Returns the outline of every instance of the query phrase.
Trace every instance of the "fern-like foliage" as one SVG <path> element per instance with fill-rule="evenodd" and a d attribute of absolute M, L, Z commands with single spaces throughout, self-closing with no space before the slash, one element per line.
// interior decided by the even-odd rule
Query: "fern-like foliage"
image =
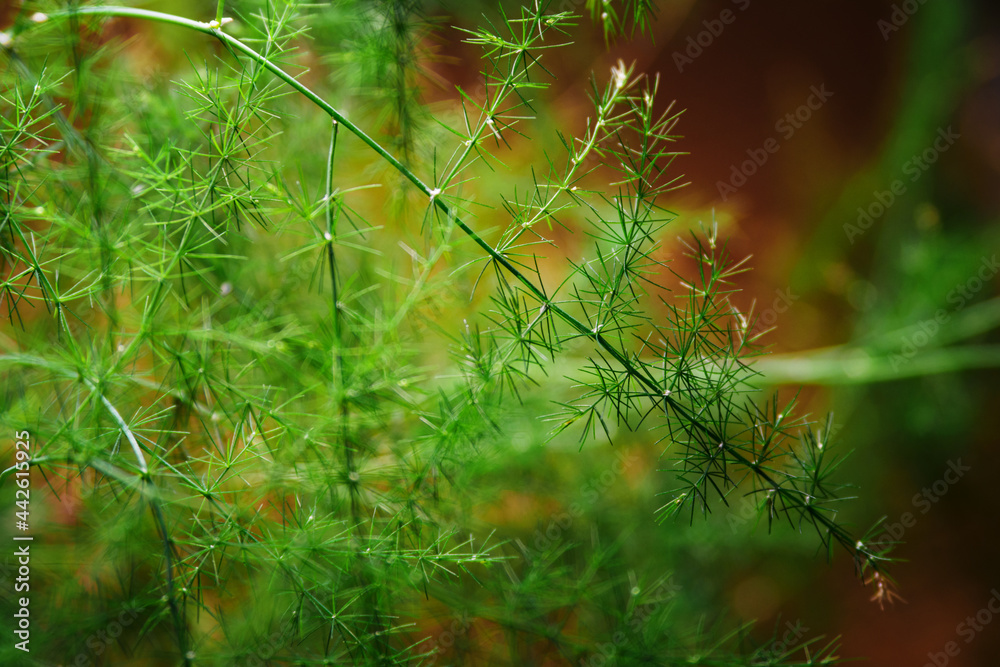
<path fill-rule="evenodd" d="M 589 558 L 577 568 L 568 540 L 540 550 L 496 537 L 476 512 L 476 463 L 504 450 L 527 408 L 537 405 L 539 387 L 556 400 L 550 438 L 615 439 L 620 428 L 647 429 L 673 468 L 660 476 L 664 497 L 657 519 L 708 512 L 735 493 L 751 494 L 769 520 L 813 529 L 821 545 L 847 549 L 863 577 L 891 596 L 884 553 L 867 547 L 836 518 L 843 488 L 831 479 L 841 459 L 830 451 L 830 423 L 817 431 L 775 400 L 757 403 L 753 393 L 754 317 L 735 308 L 735 279 L 748 267 L 731 257 L 713 226 L 685 241 L 687 258 L 673 263 L 667 239 L 674 217 L 662 199 L 682 183 L 673 173 L 680 114 L 660 100 L 659 82 L 622 63 L 592 78 L 593 111 L 581 132 L 557 134 L 558 143 L 505 191 L 489 182 L 524 143 L 551 77 L 545 54 L 574 40 L 578 16 L 540 3 L 497 12 L 464 35 L 485 54 L 481 87 L 459 88 L 454 113 L 435 116 L 420 101 L 421 52 L 433 26 L 418 1 L 385 1 L 359 14 L 293 3 L 240 3 L 206 22 L 125 6 L 24 7 L 3 37 L 0 254 L 6 327 L 0 338 L 4 426 L 32 431 L 34 482 L 71 507 L 45 519 L 70 559 L 38 562 L 50 593 L 44 654 L 55 660 L 103 660 L 102 655 L 163 656 L 183 664 L 422 664 L 450 658 L 530 664 L 543 650 L 579 662 L 610 641 L 618 664 L 760 664 L 761 650 L 741 648 L 745 632 L 686 625 L 673 589 L 662 576 L 634 580 L 621 539 L 606 543 L 594 529 Z M 183 30 L 196 51 L 173 78 L 141 77 L 122 66 L 128 47 L 109 37 L 127 21 L 140 43 L 150 22 Z M 587 3 L 609 38 L 649 26 L 650 2 Z M 809 639 L 765 664 L 831 664 L 836 644 Z M 97 652 L 88 640 L 123 609 L 136 611 L 125 637 Z M 304 65 L 318 53 L 332 63 L 372 67 L 359 79 L 314 76 Z M 423 621 L 435 613 L 463 616 L 449 643 L 430 637 Z M 556 257 L 556 239 L 584 226 L 586 249 Z M 386 212 L 386 189 L 411 188 L 404 216 Z M 357 50 L 337 57 L 335 45 L 310 46 L 309 26 Z M 344 110 L 374 100 L 380 111 L 358 118 Z M 472 636 L 488 636 L 487 649 L 468 649 Z"/>

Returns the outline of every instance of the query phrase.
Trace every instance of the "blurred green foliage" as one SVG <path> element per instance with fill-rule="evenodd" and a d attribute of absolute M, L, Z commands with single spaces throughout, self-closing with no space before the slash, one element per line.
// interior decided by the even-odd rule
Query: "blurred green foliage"
<path fill-rule="evenodd" d="M 837 643 L 815 630 L 786 643 L 784 625 L 762 639 L 728 611 L 735 576 L 750 569 L 787 583 L 817 546 L 846 548 L 880 603 L 893 597 L 883 554 L 838 518 L 844 491 L 831 423 L 808 425 L 783 404 L 756 396 L 754 314 L 737 312 L 729 299 L 744 267 L 711 225 L 673 246 L 674 214 L 660 201 L 672 191 L 676 113 L 655 99 L 656 83 L 622 64 L 593 76 L 591 121 L 574 125 L 549 112 L 547 51 L 577 38 L 593 18 L 608 40 L 647 30 L 653 6 L 639 2 L 590 3 L 564 14 L 560 6 L 489 8 L 481 24 L 467 23 L 463 48 L 486 53 L 478 83 L 426 104 L 437 40 L 456 39 L 413 0 L 319 6 L 248 2 L 225 6 L 234 22 L 216 26 L 126 10 L 23 9 L 6 35 L 3 87 L 3 302 L 9 323 L 0 337 L 4 428 L 32 434 L 33 656 L 39 664 L 614 664 L 809 665 L 837 663 Z M 904 249 L 902 266 L 875 282 L 894 307 L 869 311 L 850 346 L 760 362 L 770 381 L 869 383 L 886 378 L 900 329 L 932 314 L 979 264 L 981 239 L 955 240 L 911 219 L 930 179 L 908 190 L 903 205 L 862 240 Z M 904 114 L 878 163 L 847 187 L 830 220 L 843 220 L 946 124 L 948 87 L 961 85 L 956 64 L 933 55 L 950 52 L 963 18 L 956 6 L 927 5 L 926 55 L 915 65 Z M 908 365 L 915 374 L 964 366 L 962 351 L 936 348 L 994 328 L 994 307 L 962 307 Z M 828 222 L 811 254 L 844 252 L 842 225 Z M 336 115 L 296 93 L 291 85 L 308 86 Z M 9 643 L 0 648 L 5 662 L 23 658 Z M 194 2 L 181 15 L 210 15 Z M 673 513 L 688 521 L 654 522 Z"/>

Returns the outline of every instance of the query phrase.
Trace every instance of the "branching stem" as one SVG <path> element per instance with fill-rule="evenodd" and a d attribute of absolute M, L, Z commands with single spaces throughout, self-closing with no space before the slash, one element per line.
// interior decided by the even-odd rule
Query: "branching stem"
<path fill-rule="evenodd" d="M 187 28 L 213 36 L 229 48 L 242 53 L 258 63 L 309 100 L 332 118 L 338 125 L 342 125 L 416 186 L 443 215 L 461 229 L 497 264 L 501 266 L 544 306 L 580 335 L 590 338 L 622 366 L 625 371 L 649 390 L 651 399 L 675 411 L 693 428 L 714 442 L 719 442 L 726 454 L 754 473 L 765 487 L 777 491 L 782 488 L 763 467 L 748 459 L 722 435 L 703 423 L 684 405 L 668 395 L 659 384 L 643 371 L 599 331 L 595 331 L 555 303 L 520 270 L 472 229 L 442 197 L 439 189 L 430 187 L 407 166 L 317 94 L 248 45 L 224 32 L 220 26 L 226 21 L 201 22 L 165 13 L 129 7 L 104 6 L 100 7 L 81 7 L 49 15 L 51 19 L 84 15 L 144 19 Z M 853 544 L 848 536 L 820 510 L 791 494 L 782 494 L 783 498 L 820 525 L 856 558 L 861 557 L 877 572 L 878 566 L 873 555 L 860 545 Z"/>

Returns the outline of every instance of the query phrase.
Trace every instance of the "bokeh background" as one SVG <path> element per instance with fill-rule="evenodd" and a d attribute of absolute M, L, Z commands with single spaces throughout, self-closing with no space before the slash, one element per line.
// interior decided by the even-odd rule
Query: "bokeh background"
<path fill-rule="evenodd" d="M 884 515 L 893 525 L 912 513 L 896 555 L 904 560 L 893 569 L 903 601 L 879 608 L 841 553 L 830 562 L 815 550 L 815 536 L 778 528 L 774 535 L 741 515 L 739 504 L 704 521 L 656 527 L 651 519 L 663 484 L 657 448 L 640 435 L 620 433 L 617 443 L 635 457 L 622 475 L 601 488 L 602 507 L 563 531 L 586 542 L 598 527 L 612 538 L 625 526 L 634 562 L 668 561 L 692 597 L 692 611 L 708 612 L 724 602 L 734 620 L 758 620 L 762 638 L 786 622 L 801 623 L 807 637 L 841 635 L 843 657 L 867 657 L 873 665 L 922 667 L 954 641 L 962 650 L 946 664 L 964 667 L 996 665 L 1000 655 L 1000 616 L 965 641 L 958 626 L 985 607 L 1000 585 L 1000 504 L 996 492 L 1000 414 L 1000 301 L 992 258 L 1000 253 L 1000 8 L 989 0 L 836 0 L 661 0 L 650 32 L 606 46 L 602 30 L 583 17 L 577 43 L 545 61 L 557 78 L 538 109 L 541 126 L 580 126 L 591 107 L 585 95 L 590 70 L 603 77 L 620 58 L 659 78 L 660 95 L 684 111 L 675 169 L 687 184 L 670 195 L 679 233 L 701 222 L 717 222 L 736 255 L 752 255 L 754 271 L 741 277 L 742 302 L 766 313 L 776 328 L 764 337 L 772 353 L 757 364 L 768 382 L 790 396 L 800 387 L 800 410 L 819 419 L 832 410 L 840 446 L 853 452 L 840 474 L 858 483 L 857 498 L 843 513 L 862 528 Z M 499 526 L 501 536 L 530 543 L 574 494 L 589 489 L 614 460 L 615 450 L 553 445 L 527 425 L 513 440 L 508 457 L 469 464 L 487 502 L 474 511 L 483 526 Z M 479 81 L 479 53 L 454 26 L 475 26 L 485 2 L 441 2 L 424 8 L 436 27 L 426 35 L 419 94 L 432 110 L 455 113 L 455 84 L 474 90 Z M 118 20 L 104 38 L 127 38 L 123 51 L 136 77 L 164 81 L 189 64 L 183 51 L 205 49 L 202 38 L 154 25 Z M 719 187 L 766 145 L 773 149 L 734 192 Z M 925 154 L 948 128 L 959 137 L 915 172 L 913 159 Z M 514 140 L 508 159 L 512 172 L 530 160 L 534 144 Z M 171 11 L 190 16 L 211 15 L 215 3 L 177 2 Z M 310 77 L 338 76 L 337 64 L 316 57 Z M 583 2 L 556 0 L 552 7 L 587 13 Z M 940 483 L 958 462 L 969 469 L 955 482 Z M 481 627 L 465 640 L 486 644 L 491 635 Z M 860 229 L 859 210 L 875 210 L 884 209 Z M 421 625 L 428 636 L 437 636 L 448 621 Z M 523 413 L 544 412 L 541 400 L 530 397 Z M 816 90 L 828 91 L 830 99 L 807 107 Z M 918 500 L 926 488 L 935 494 L 933 504 Z M 939 311 L 947 315 L 938 326 L 927 325 Z M 516 178 L 500 172 L 498 188 Z M 895 180 L 904 184 L 886 205 Z"/>
<path fill-rule="evenodd" d="M 995 665 L 1000 655 L 1000 622 L 986 627 L 968 644 L 956 634 L 957 626 L 983 608 L 1000 581 L 997 529 L 1000 504 L 993 496 L 997 466 L 997 328 L 999 308 L 995 277 L 987 280 L 960 313 L 948 293 L 972 279 L 982 259 L 999 251 L 998 190 L 1000 183 L 1000 7 L 990 2 L 855 2 L 727 2 L 664 3 L 653 41 L 620 50 L 647 70 L 661 72 L 661 89 L 687 111 L 680 126 L 687 155 L 679 164 L 691 185 L 677 193 L 676 207 L 681 213 L 722 220 L 735 245 L 755 258 L 746 289 L 767 306 L 780 291 L 799 297 L 777 320 L 768 340 L 776 357 L 758 365 L 775 382 L 805 383 L 804 402 L 814 414 L 833 409 L 842 444 L 854 450 L 844 476 L 860 480 L 858 517 L 883 512 L 894 523 L 907 511 L 916 516 L 896 554 L 907 561 L 894 568 L 905 602 L 880 609 L 853 580 L 849 568 L 818 566 L 806 575 L 774 571 L 750 562 L 730 581 L 731 604 L 748 617 L 801 617 L 807 626 L 843 634 L 844 656 L 870 657 L 873 665 L 923 665 L 955 640 L 962 653 L 947 660 L 950 665 Z M 833 94 L 738 190 L 723 201 L 717 185 L 770 137 L 781 137 L 775 124 L 808 100 L 811 86 L 824 86 Z M 950 127 L 961 137 L 914 181 L 903 173 L 909 160 L 931 147 L 940 129 Z M 855 235 L 849 228 L 897 178 L 906 181 L 906 190 L 867 230 Z M 971 469 L 932 506 L 913 500 L 959 460 Z M 726 10 L 736 18 L 690 63 L 676 57 Z M 910 328 L 942 308 L 951 314 L 945 328 L 922 347 Z M 816 350 L 846 345 L 860 364 Z M 907 357 L 885 364 L 887 350 Z"/>
<path fill-rule="evenodd" d="M 661 1 L 652 36 L 605 49 L 599 29 L 565 57 L 591 59 L 594 71 L 604 71 L 620 58 L 660 77 L 660 93 L 682 109 L 680 150 L 690 152 L 674 165 L 688 183 L 669 203 L 684 222 L 717 220 L 738 254 L 752 254 L 754 270 L 741 285 L 766 311 L 782 294 L 791 305 L 773 318 L 776 329 L 766 336 L 774 357 L 757 365 L 775 385 L 802 386 L 802 406 L 816 417 L 833 410 L 841 444 L 853 451 L 843 477 L 859 481 L 858 500 L 848 511 L 862 525 L 882 513 L 892 523 L 908 512 L 916 518 L 903 534 L 895 572 L 904 601 L 879 609 L 842 560 L 830 566 L 817 555 L 814 568 L 793 571 L 767 557 L 745 559 L 731 553 L 723 593 L 738 616 L 770 623 L 798 618 L 815 633 L 841 633 L 845 657 L 868 657 L 874 665 L 922 667 L 936 657 L 956 666 L 995 665 L 1000 658 L 1000 617 L 968 641 L 959 625 L 984 608 L 1000 581 L 1000 503 L 996 498 L 1000 308 L 995 274 L 978 285 L 974 279 L 984 259 L 991 260 L 1000 248 L 1000 6 L 991 2 L 890 2 L 859 0 L 806 2 Z M 780 145 L 734 194 L 718 187 L 771 137 Z M 560 79 L 553 112 L 570 118 L 587 110 L 580 80 Z M 866 229 L 858 228 L 859 209 L 870 209 L 898 178 L 906 188 Z M 959 461 L 970 469 L 932 504 L 917 499 Z M 914 163 L 948 127 L 961 136 L 923 168 Z M 825 103 L 783 126 L 778 123 L 807 103 L 814 86 L 833 93 Z M 943 308 L 948 321 L 925 343 L 914 329 Z M 957 657 L 940 655 L 951 640 L 961 647 Z M 468 69 L 454 64 L 440 69 L 449 78 Z M 954 296 L 960 286 L 968 288 L 968 300 Z M 720 19 L 730 20 L 717 35 Z"/>

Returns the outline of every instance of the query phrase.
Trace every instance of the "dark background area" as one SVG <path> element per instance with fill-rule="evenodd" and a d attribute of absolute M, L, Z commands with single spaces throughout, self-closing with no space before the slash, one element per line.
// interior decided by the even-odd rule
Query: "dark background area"
<path fill-rule="evenodd" d="M 765 309 L 780 292 L 796 296 L 764 340 L 778 358 L 802 361 L 796 374 L 782 374 L 783 366 L 762 362 L 760 368 L 790 392 L 802 384 L 801 405 L 815 417 L 834 411 L 840 444 L 853 452 L 842 475 L 859 482 L 855 506 L 845 509 L 861 528 L 883 513 L 891 524 L 909 511 L 916 518 L 902 536 L 894 572 L 903 601 L 880 608 L 847 566 L 829 567 L 819 555 L 810 572 L 778 572 L 763 560 L 739 564 L 727 584 L 733 610 L 767 629 L 798 618 L 814 633 L 842 633 L 844 657 L 867 657 L 869 665 L 929 665 L 994 666 L 1000 653 L 1000 617 L 969 637 L 962 624 L 982 610 L 1000 584 L 1000 546 L 995 488 L 1000 407 L 996 354 L 998 302 L 995 276 L 974 295 L 986 324 L 971 335 L 949 335 L 950 346 L 924 371 L 856 375 L 847 368 L 819 373 L 810 364 L 810 351 L 840 345 L 864 346 L 880 338 L 899 348 L 898 330 L 918 324 L 946 304 L 947 294 L 1000 249 L 1000 7 L 991 2 L 925 2 L 897 26 L 889 22 L 904 3 L 861 1 L 799 3 L 725 0 L 662 3 L 652 37 L 605 49 L 599 28 L 593 27 L 591 44 L 579 43 L 564 58 L 591 58 L 594 72 L 606 71 L 620 58 L 660 78 L 660 95 L 682 109 L 680 150 L 690 152 L 675 163 L 689 184 L 675 193 L 670 205 L 686 222 L 718 220 L 736 255 L 753 254 L 753 269 L 740 286 Z M 907 189 L 863 234 L 853 237 L 845 230 L 896 179 L 904 179 Z M 718 186 L 771 137 L 780 148 L 724 201 Z M 560 78 L 555 106 L 561 116 L 585 118 L 589 102 L 579 94 L 585 81 Z M 912 182 L 903 169 L 949 127 L 961 137 Z M 788 138 L 775 125 L 800 107 L 820 86 L 833 94 Z M 958 462 L 970 469 L 933 504 L 913 501 Z M 438 65 L 450 80 L 473 80 L 476 74 L 464 59 Z M 728 10 L 735 18 L 708 41 L 706 22 L 716 22 Z M 958 655 L 943 654 L 949 641 L 957 643 Z M 700 35 L 707 47 L 686 51 Z"/>
<path fill-rule="evenodd" d="M 710 211 L 727 222 L 736 248 L 755 255 L 747 289 L 764 301 L 777 289 L 789 288 L 802 298 L 782 315 L 769 339 L 777 353 L 841 344 L 883 328 L 889 322 L 908 323 L 899 301 L 934 300 L 947 279 L 933 276 L 952 261 L 961 265 L 971 246 L 987 257 L 998 249 L 995 242 L 1000 178 L 1000 11 L 995 3 L 928 2 L 885 40 L 878 23 L 891 17 L 895 3 L 858 1 L 798 3 L 753 2 L 743 12 L 731 2 L 695 2 L 688 11 L 664 9 L 653 45 L 628 52 L 648 71 L 661 72 L 661 89 L 687 111 L 681 124 L 682 146 L 692 153 L 679 163 L 691 184 L 677 194 L 681 210 Z M 848 474 L 863 481 L 858 496 L 895 522 L 906 512 L 914 513 L 916 523 L 905 531 L 895 572 L 905 602 L 879 608 L 845 568 L 815 570 L 808 579 L 791 586 L 745 571 L 733 586 L 734 606 L 807 619 L 842 633 L 844 656 L 866 656 L 876 665 L 924 665 L 954 640 L 962 652 L 947 660 L 950 665 L 994 665 L 1000 653 L 1000 617 L 967 643 L 957 627 L 984 607 L 999 583 L 996 491 L 997 373 L 984 356 L 983 367 L 891 381 L 806 389 L 806 405 L 821 412 L 831 407 L 843 428 L 839 437 L 854 451 Z M 926 147 L 940 127 L 952 126 L 962 137 L 880 222 L 851 245 L 842 229 L 895 177 L 906 159 Z M 775 132 L 775 123 L 806 100 L 811 86 L 825 85 L 834 95 L 725 203 L 715 185 Z M 679 73 L 673 57 L 727 8 L 737 18 Z M 923 514 L 912 498 L 941 478 L 952 460 L 972 468 Z M 926 245 L 948 246 L 934 256 L 944 264 L 912 268 L 907 254 Z M 753 581 L 748 601 L 741 599 L 740 579 Z M 996 300 L 995 279 L 977 297 Z M 998 341 L 994 331 L 976 339 L 983 348 Z"/>

